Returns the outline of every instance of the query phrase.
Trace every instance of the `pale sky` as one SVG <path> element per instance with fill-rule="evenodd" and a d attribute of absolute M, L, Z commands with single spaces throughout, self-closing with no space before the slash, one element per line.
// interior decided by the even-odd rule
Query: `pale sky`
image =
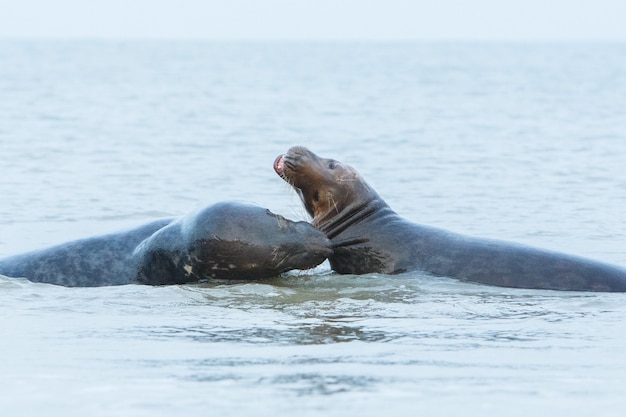
<path fill-rule="evenodd" d="M 265 40 L 269 39 L 290 40 L 613 40 L 626 41 L 626 0 L 0 0 L 0 38 L 169 38 Z"/>

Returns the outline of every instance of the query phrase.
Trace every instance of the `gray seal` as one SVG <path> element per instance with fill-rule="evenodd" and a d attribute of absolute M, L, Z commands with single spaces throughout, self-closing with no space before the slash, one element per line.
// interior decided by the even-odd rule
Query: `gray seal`
<path fill-rule="evenodd" d="M 334 271 L 341 274 L 354 274 L 377 273 L 394 274 L 410 271 L 420 271 L 436 276 L 444 276 L 479 283 L 504 287 L 581 291 L 626 291 L 626 269 L 608 264 L 580 257 L 503 241 L 468 236 L 409 222 L 398 215 L 387 204 L 365 181 L 354 168 L 335 160 L 322 158 L 303 147 L 293 147 L 284 155 L 280 155 L 274 162 L 274 170 L 298 192 L 308 213 L 313 217 L 312 224 L 325 233 L 332 241 L 334 253 L 328 257 Z"/>
<path fill-rule="evenodd" d="M 261 279 L 272 277 L 293 269 L 310 269 L 324 261 L 331 252 L 330 242 L 325 235 L 306 222 L 293 222 L 262 207 L 232 202 L 222 202 L 201 209 L 178 219 L 163 219 L 129 230 L 70 242 L 40 250 L 0 259 L 0 274 L 10 277 L 22 277 L 32 281 L 68 286 L 99 286 L 128 284 L 132 283 L 158 285 L 189 283 L 213 279 L 236 280 Z"/>

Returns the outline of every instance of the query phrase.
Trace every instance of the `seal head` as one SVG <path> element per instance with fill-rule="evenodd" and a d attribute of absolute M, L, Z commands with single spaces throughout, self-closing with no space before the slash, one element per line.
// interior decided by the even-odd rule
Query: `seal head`
<path fill-rule="evenodd" d="M 230 202 L 222 202 L 188 215 L 158 231 L 137 248 L 136 253 L 141 259 L 138 282 L 148 284 L 170 284 L 201 281 L 211 279 L 239 280 L 268 278 L 293 269 L 310 269 L 322 263 L 332 252 L 330 241 L 324 234 L 306 222 L 289 220 L 264 208 L 252 205 Z"/>
<path fill-rule="evenodd" d="M 278 156 L 274 163 L 274 169 L 278 175 L 291 185 L 298 193 L 307 211 L 313 218 L 312 224 L 325 232 L 331 239 L 340 231 L 332 229 L 340 225 L 345 226 L 358 219 L 365 209 L 373 204 L 379 206 L 383 202 L 378 195 L 363 179 L 355 169 L 334 159 L 322 158 L 304 147 L 298 146 L 289 149 L 286 154 Z M 342 213 L 350 214 L 351 220 L 341 217 Z"/>

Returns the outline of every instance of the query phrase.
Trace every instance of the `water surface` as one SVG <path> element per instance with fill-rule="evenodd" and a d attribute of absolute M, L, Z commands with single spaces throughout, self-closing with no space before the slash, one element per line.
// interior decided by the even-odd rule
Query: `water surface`
<path fill-rule="evenodd" d="M 626 47 L 621 44 L 326 44 L 52 41 L 0 41 L 0 152 L 3 167 L 0 185 L 0 256 L 144 223 L 156 217 L 181 215 L 202 205 L 224 200 L 252 201 L 293 219 L 307 219 L 298 198 L 272 170 L 273 159 L 296 143 L 355 166 L 397 212 L 414 221 L 474 235 L 510 240 L 626 265 L 626 177 L 623 166 L 626 149 Z M 625 295 L 503 289 L 410 273 L 392 277 L 373 274 L 359 277 L 334 275 L 325 264 L 315 270 L 253 283 L 149 287 L 66 288 L 0 277 L 0 408 L 5 416 L 60 415 L 125 416 L 218 415 L 373 415 L 421 412 L 430 415 L 623 415 L 626 378 L 626 300 Z"/>

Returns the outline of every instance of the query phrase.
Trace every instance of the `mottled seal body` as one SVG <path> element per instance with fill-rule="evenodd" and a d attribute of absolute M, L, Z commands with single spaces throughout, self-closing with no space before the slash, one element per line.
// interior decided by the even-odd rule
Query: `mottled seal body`
<path fill-rule="evenodd" d="M 276 159 L 274 166 L 277 173 L 294 187 L 301 197 L 305 207 L 313 219 L 312 223 L 332 240 L 334 253 L 329 257 L 331 267 L 339 274 L 361 274 L 374 272 L 392 274 L 410 271 L 420 271 L 437 276 L 444 276 L 479 283 L 505 287 L 583 291 L 626 291 L 626 269 L 589 259 L 508 242 L 467 236 L 409 222 L 394 212 L 352 167 L 331 159 L 321 158 L 304 147 L 295 147 Z"/>
<path fill-rule="evenodd" d="M 133 229 L 119 232 L 72 241 L 51 247 L 0 259 L 0 274 L 11 277 L 17 277 L 26 278 L 34 282 L 41 282 L 67 286 L 90 286 L 121 285 L 136 282 L 138 263 L 133 253 L 138 244 L 145 240 L 158 230 L 174 221 L 174 219 L 161 219 Z"/>
<path fill-rule="evenodd" d="M 12 277 L 23 277 L 33 281 L 69 286 L 99 286 L 135 283 L 158 285 L 187 283 L 213 279 L 260 279 L 278 275 L 291 269 L 309 269 L 323 262 L 331 252 L 330 242 L 325 235 L 306 222 L 293 222 L 258 206 L 229 202 L 223 202 L 202 209 L 178 219 L 163 219 L 126 231 L 74 241 L 45 249 L 17 255 L 0 260 L 0 274 Z"/>

